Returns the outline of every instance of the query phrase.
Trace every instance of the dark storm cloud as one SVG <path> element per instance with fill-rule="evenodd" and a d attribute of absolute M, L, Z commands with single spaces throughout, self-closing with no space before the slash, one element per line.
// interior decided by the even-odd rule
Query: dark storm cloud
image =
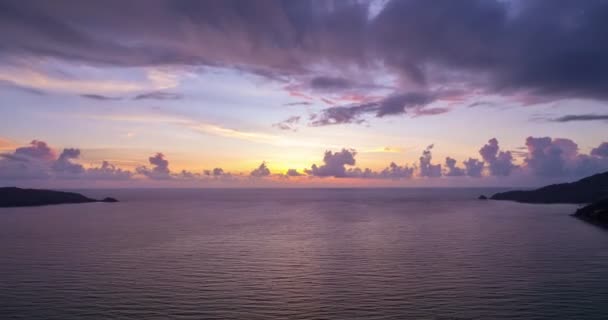
<path fill-rule="evenodd" d="M 584 121 L 608 121 L 608 115 L 585 114 L 580 115 L 568 115 L 549 120 L 555 122 L 563 122 Z"/>
<path fill-rule="evenodd" d="M 47 57 L 98 65 L 131 66 L 163 66 L 167 65 L 228 67 L 276 79 L 292 76 L 307 75 L 301 79 L 315 79 L 309 84 L 319 88 L 344 89 L 361 79 L 325 78 L 313 71 L 315 66 L 325 63 L 337 69 L 348 66 L 374 70 L 381 64 L 389 74 L 401 76 L 405 83 L 420 87 L 456 87 L 502 95 L 521 94 L 535 97 L 539 101 L 573 98 L 608 99 L 608 42 L 604 31 L 608 28 L 608 2 L 599 0 L 580 1 L 564 0 L 512 1 L 486 0 L 452 1 L 397 0 L 388 2 L 381 11 L 370 19 L 368 1 L 182 1 L 146 0 L 93 2 L 69 0 L 45 1 L 23 0 L 4 0 L 0 5 L 0 55 L 8 57 Z M 360 115 L 370 108 L 372 113 L 383 115 L 401 114 L 400 108 L 380 112 L 375 106 L 348 110 Z M 335 123 L 357 122 L 348 117 L 339 117 Z"/>

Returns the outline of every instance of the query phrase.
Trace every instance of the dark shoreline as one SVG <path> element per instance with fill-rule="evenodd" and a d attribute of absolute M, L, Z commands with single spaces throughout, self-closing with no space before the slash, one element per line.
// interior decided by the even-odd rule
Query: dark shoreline
<path fill-rule="evenodd" d="M 15 207 L 22 207 L 41 206 L 63 204 L 74 204 L 83 203 L 102 202 L 111 203 L 118 202 L 118 200 L 108 197 L 100 200 L 89 198 L 79 193 L 38 189 L 23 189 L 15 187 L 2 187 L 0 190 L 0 207 L 8 208 Z"/>
<path fill-rule="evenodd" d="M 608 172 L 604 172 L 587 177 L 571 183 L 554 184 L 533 190 L 525 191 L 509 191 L 495 194 L 490 197 L 491 200 L 507 200 L 525 203 L 548 204 L 582 204 L 586 206 L 577 209 L 571 216 L 603 228 L 608 228 Z"/>

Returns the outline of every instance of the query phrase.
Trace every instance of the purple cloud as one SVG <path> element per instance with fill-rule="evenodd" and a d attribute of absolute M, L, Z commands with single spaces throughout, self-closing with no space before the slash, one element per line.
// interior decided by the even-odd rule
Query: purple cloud
<path fill-rule="evenodd" d="M 484 166 L 484 162 L 477 159 L 471 158 L 469 158 L 469 159 L 463 162 L 465 166 L 465 171 L 467 176 L 476 177 L 481 177 L 482 175 L 483 170 Z"/>
<path fill-rule="evenodd" d="M 73 148 L 65 148 L 62 152 L 58 158 L 52 166 L 52 169 L 56 172 L 60 174 L 75 175 L 79 175 L 85 172 L 84 166 L 80 165 L 71 161 L 78 159 L 80 155 L 80 150 Z"/>
<path fill-rule="evenodd" d="M 275 79 L 317 79 L 317 87 L 346 88 L 351 78 L 322 79 L 314 67 L 324 63 L 339 70 L 354 67 L 365 70 L 375 70 L 380 65 L 390 74 L 402 78 L 403 87 L 465 87 L 470 91 L 478 89 L 488 93 L 504 95 L 526 94 L 544 99 L 583 98 L 606 100 L 608 96 L 608 44 L 600 40 L 608 26 L 608 3 L 601 1 L 463 1 L 388 1 L 378 14 L 371 15 L 369 1 L 266 1 L 262 3 L 237 1 L 127 1 L 109 0 L 102 3 L 83 3 L 68 0 L 38 1 L 6 0 L 0 4 L 0 38 L 4 45 L 0 48 L 2 56 L 10 58 L 46 58 L 95 65 L 111 65 L 121 67 L 146 66 L 202 66 L 227 67 Z"/>
<path fill-rule="evenodd" d="M 424 150 L 422 155 L 419 159 L 419 175 L 422 177 L 441 177 L 441 165 L 439 164 L 436 165 L 432 164 L 432 153 L 431 151 L 434 146 L 435 145 L 431 144 Z"/>
<path fill-rule="evenodd" d="M 99 180 L 129 180 L 132 176 L 132 172 L 125 170 L 119 168 L 112 164 L 107 161 L 103 161 L 101 167 L 88 168 L 86 171 L 86 175 L 88 179 Z"/>
<path fill-rule="evenodd" d="M 104 101 L 113 101 L 122 100 L 122 98 L 120 97 L 115 97 L 107 96 L 96 94 L 81 94 L 80 96 L 84 98 L 95 100 Z"/>
<path fill-rule="evenodd" d="M 493 176 L 509 176 L 511 173 L 517 166 L 513 164 L 514 159 L 510 151 L 500 151 L 498 141 L 495 137 L 489 140 L 487 144 L 482 147 L 479 152 L 485 162 L 488 166 L 490 174 Z"/>
<path fill-rule="evenodd" d="M 526 140 L 526 145 L 528 152 L 525 162 L 526 166 L 533 174 L 543 177 L 554 177 L 571 176 L 578 177 L 595 173 L 608 169 L 608 158 L 601 157 L 601 151 L 599 157 L 597 150 L 602 150 L 603 144 L 597 148 L 592 150 L 591 156 L 580 154 L 578 146 L 575 142 L 569 139 L 544 137 L 528 137 Z"/>
<path fill-rule="evenodd" d="M 285 175 L 289 177 L 302 176 L 303 174 L 297 171 L 297 169 L 288 169 Z"/>
<path fill-rule="evenodd" d="M 310 170 L 306 170 L 306 173 L 313 176 L 324 177 L 346 177 L 346 166 L 355 166 L 355 155 L 358 153 L 353 149 L 343 149 L 338 152 L 326 151 L 323 160 L 323 165 L 318 166 L 315 164 L 313 164 Z"/>
<path fill-rule="evenodd" d="M 266 162 L 262 162 L 259 166 L 250 172 L 250 176 L 259 178 L 261 177 L 265 177 L 270 176 L 271 173 L 269 168 L 267 166 Z"/>
<path fill-rule="evenodd" d="M 184 98 L 181 94 L 162 91 L 152 91 L 154 92 L 149 92 L 140 94 L 135 96 L 132 100 L 178 100 Z"/>
<path fill-rule="evenodd" d="M 608 115 L 588 114 L 580 114 L 576 115 L 568 115 L 560 117 L 554 119 L 550 119 L 550 121 L 555 122 L 564 122 L 585 121 L 608 121 Z"/>
<path fill-rule="evenodd" d="M 413 177 L 414 172 L 414 168 L 406 165 L 400 166 L 393 162 L 391 162 L 388 167 L 382 170 L 377 176 L 382 178 L 395 179 L 408 179 Z"/>
<path fill-rule="evenodd" d="M 597 147 L 593 149 L 592 149 L 590 154 L 593 156 L 604 158 L 608 158 L 608 142 L 604 142 Z"/>
<path fill-rule="evenodd" d="M 310 125 L 313 126 L 320 126 L 350 123 L 360 123 L 364 121 L 362 117 L 368 114 L 372 114 L 379 118 L 390 115 L 406 114 L 407 110 L 416 108 L 420 111 L 427 105 L 436 100 L 435 95 L 423 92 L 411 92 L 409 93 L 399 94 L 390 96 L 375 102 L 371 102 L 341 106 L 332 107 L 322 110 L 320 113 L 312 115 Z"/>
<path fill-rule="evenodd" d="M 37 140 L 30 141 L 30 146 L 17 148 L 14 154 L 16 156 L 23 156 L 27 158 L 40 160 L 45 161 L 50 161 L 55 159 L 56 155 L 54 151 L 48 146 L 46 142 L 41 141 Z"/>
<path fill-rule="evenodd" d="M 141 166 L 136 169 L 136 172 L 145 176 L 152 179 L 171 179 L 171 173 L 169 167 L 169 161 L 164 158 L 165 157 L 163 153 L 157 153 L 153 156 L 149 157 L 149 162 L 152 166 L 151 170 L 145 166 Z"/>
<path fill-rule="evenodd" d="M 287 130 L 296 131 L 297 129 L 296 127 L 299 122 L 301 118 L 300 116 L 292 116 L 278 123 L 273 124 L 273 127 L 275 127 L 282 130 Z"/>
<path fill-rule="evenodd" d="M 458 167 L 457 168 L 456 162 L 458 162 L 454 159 L 449 157 L 446 157 L 445 164 L 445 170 L 446 170 L 444 174 L 446 176 L 464 176 L 466 173 L 465 169 Z"/>

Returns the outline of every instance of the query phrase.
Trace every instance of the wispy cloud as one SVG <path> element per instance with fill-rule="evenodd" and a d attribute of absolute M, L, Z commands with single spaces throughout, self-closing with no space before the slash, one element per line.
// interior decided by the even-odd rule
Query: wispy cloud
<path fill-rule="evenodd" d="M 138 83 L 116 80 L 70 79 L 72 78 L 63 78 L 32 70 L 0 70 L 0 81 L 4 81 L 17 86 L 46 91 L 54 91 L 79 94 L 85 92 L 89 94 L 102 94 L 123 93 L 146 90 L 148 86 Z"/>
<path fill-rule="evenodd" d="M 565 122 L 586 121 L 608 121 L 608 114 L 603 115 L 593 114 L 580 114 L 578 115 L 568 115 L 556 118 L 550 119 L 549 120 L 549 121 L 554 122 Z"/>
<path fill-rule="evenodd" d="M 178 100 L 183 98 L 184 97 L 180 94 L 171 92 L 155 91 L 151 91 L 153 92 L 148 92 L 136 95 L 133 99 L 136 100 Z"/>
<path fill-rule="evenodd" d="M 96 94 L 81 94 L 80 96 L 84 98 L 95 100 L 104 101 L 113 101 L 122 100 L 122 98 L 121 97 L 117 97 L 107 96 Z"/>
<path fill-rule="evenodd" d="M 155 99 L 174 99 L 182 97 L 174 93 L 168 93 L 161 91 L 173 88 L 179 85 L 179 76 L 177 72 L 150 68 L 134 70 L 142 74 L 142 79 L 123 79 L 119 78 L 120 73 L 114 74 L 110 71 L 103 70 L 104 74 L 114 76 L 111 78 L 98 76 L 94 77 L 83 75 L 78 72 L 69 75 L 61 73 L 46 71 L 44 65 L 36 64 L 29 66 L 23 62 L 17 64 L 0 68 L 0 84 L 16 87 L 37 94 L 43 94 L 47 92 L 53 92 L 77 94 L 85 98 L 100 100 L 119 100 L 123 98 L 115 96 L 142 92 L 135 97 Z M 91 68 L 98 71 L 92 73 L 99 73 L 102 69 Z"/>

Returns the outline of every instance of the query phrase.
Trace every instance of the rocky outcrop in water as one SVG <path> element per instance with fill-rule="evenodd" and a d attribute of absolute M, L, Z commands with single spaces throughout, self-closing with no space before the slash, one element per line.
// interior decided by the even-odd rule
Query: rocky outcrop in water
<path fill-rule="evenodd" d="M 604 199 L 579 209 L 572 215 L 583 220 L 606 227 L 608 227 L 608 199 Z"/>

